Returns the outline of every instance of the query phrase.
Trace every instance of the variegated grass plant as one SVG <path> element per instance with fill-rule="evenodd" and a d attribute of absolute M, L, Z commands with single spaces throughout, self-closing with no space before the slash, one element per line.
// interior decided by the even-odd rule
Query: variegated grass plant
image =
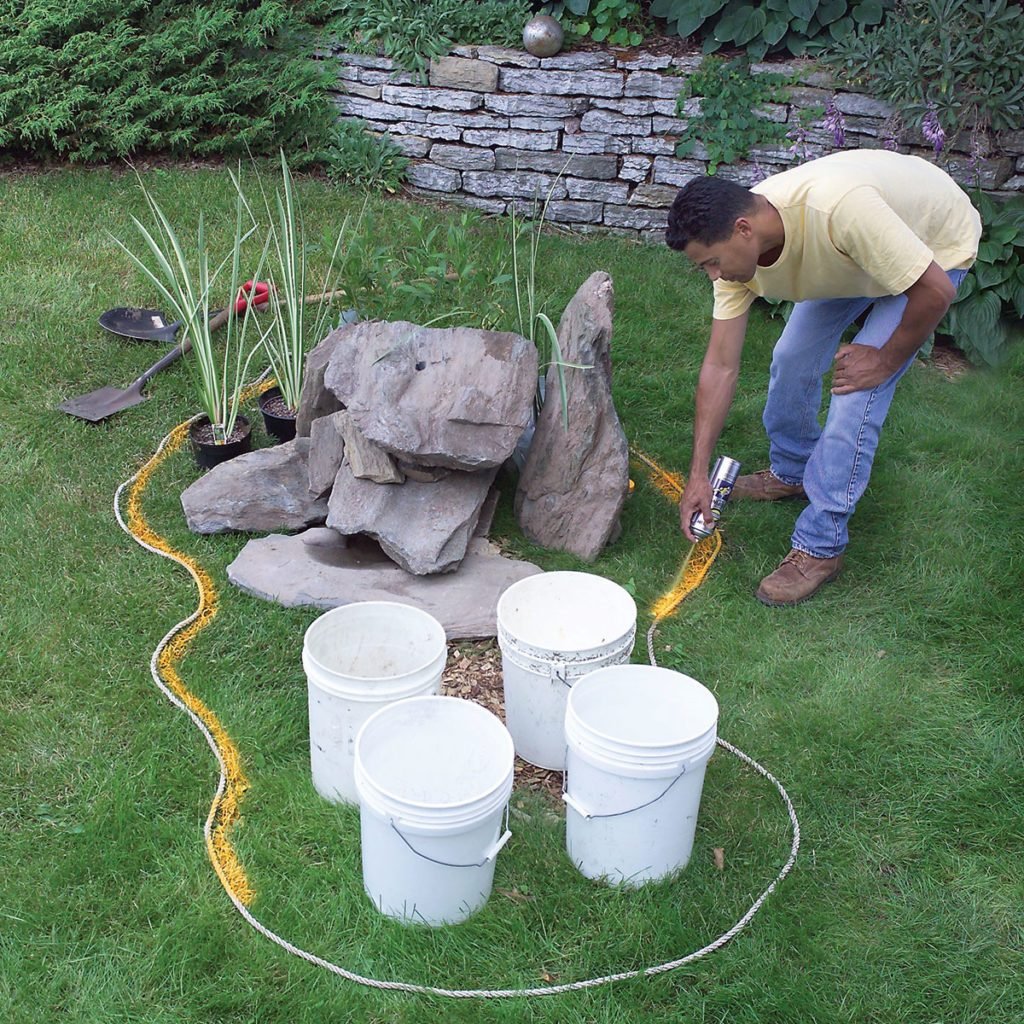
<path fill-rule="evenodd" d="M 263 333 L 262 343 L 283 401 L 290 411 L 295 412 L 298 407 L 307 353 L 312 344 L 322 339 L 329 319 L 330 300 L 337 292 L 337 258 L 349 229 L 348 216 L 342 221 L 317 301 L 307 302 L 307 243 L 301 207 L 284 151 L 280 153 L 281 182 L 271 198 L 257 175 L 264 214 L 267 220 L 267 233 L 258 276 L 262 275 L 264 265 L 269 283 L 270 328 Z M 239 179 L 231 175 L 242 202 L 248 204 Z"/>
<path fill-rule="evenodd" d="M 243 247 L 257 228 L 240 193 L 236 196 L 234 233 L 229 254 L 218 262 L 211 259 L 203 212 L 199 213 L 195 251 L 189 254 L 176 230 L 139 175 L 138 180 L 153 221 L 152 231 L 135 216 L 130 217 L 149 250 L 148 260 L 119 239 L 113 239 L 162 295 L 181 324 L 181 344 L 195 379 L 200 406 L 209 420 L 215 444 L 225 444 L 235 431 L 242 391 L 251 363 L 263 340 L 248 342 L 250 318 L 236 314 L 233 297 L 239 293 Z M 223 295 L 228 301 L 227 317 L 219 343 L 215 338 L 213 294 Z"/>
<path fill-rule="evenodd" d="M 539 376 L 535 404 L 538 415 L 546 396 L 547 370 L 552 366 L 556 368 L 561 398 L 563 425 L 568 428 L 567 390 L 564 370 L 571 365 L 564 362 L 555 327 L 547 314 L 537 308 L 537 278 L 539 247 L 548 209 L 558 182 L 564 172 L 564 167 L 553 181 L 543 202 L 539 206 L 539 215 L 525 220 L 517 217 L 516 204 L 512 204 L 510 216 L 511 222 L 512 272 L 519 332 L 537 347 L 539 359 Z M 526 234 L 527 248 L 524 267 L 519 253 L 521 238 Z M 534 211 L 536 215 L 539 199 L 534 199 Z"/>

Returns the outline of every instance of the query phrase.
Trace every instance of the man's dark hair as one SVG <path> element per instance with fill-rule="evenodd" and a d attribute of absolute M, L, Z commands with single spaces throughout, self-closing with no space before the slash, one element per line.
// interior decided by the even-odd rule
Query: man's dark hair
<path fill-rule="evenodd" d="M 708 247 L 731 237 L 736 219 L 754 211 L 756 204 L 755 195 L 742 186 L 715 176 L 693 177 L 678 193 L 669 212 L 665 241 L 672 250 L 683 251 L 692 240 Z"/>

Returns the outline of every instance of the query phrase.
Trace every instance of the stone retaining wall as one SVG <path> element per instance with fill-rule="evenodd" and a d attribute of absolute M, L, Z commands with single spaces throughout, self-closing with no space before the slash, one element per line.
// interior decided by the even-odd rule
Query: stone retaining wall
<path fill-rule="evenodd" d="M 687 160 L 675 157 L 676 145 L 700 99 L 688 99 L 682 120 L 675 107 L 684 78 L 698 68 L 701 56 L 667 57 L 632 51 L 570 53 L 542 59 L 511 48 L 462 46 L 431 64 L 427 83 L 383 58 L 336 52 L 324 56 L 338 64 L 338 91 L 332 95 L 341 117 L 357 117 L 391 138 L 412 160 L 407 179 L 415 192 L 499 214 L 550 196 L 547 219 L 581 229 L 625 232 L 661 242 L 669 206 L 679 186 L 707 169 L 707 153 L 699 146 Z M 846 149 L 881 146 L 890 107 L 863 95 L 835 89 L 826 74 L 801 61 L 783 65 L 754 65 L 754 69 L 798 76 L 786 105 L 766 105 L 762 116 L 797 127 L 800 109 L 825 105 L 832 96 L 846 123 Z M 942 164 L 960 183 L 999 195 L 1024 194 L 1024 130 L 1000 135 L 998 153 L 972 161 L 967 138 L 952 140 Z M 820 123 L 812 126 L 798 145 L 754 149 L 747 161 L 718 168 L 719 175 L 749 185 L 798 161 L 834 150 L 833 134 Z M 900 150 L 932 158 L 932 149 L 918 136 Z"/>

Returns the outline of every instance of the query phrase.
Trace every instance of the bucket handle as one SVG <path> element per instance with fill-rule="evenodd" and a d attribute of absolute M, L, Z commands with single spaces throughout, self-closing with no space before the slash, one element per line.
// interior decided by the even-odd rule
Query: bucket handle
<path fill-rule="evenodd" d="M 399 829 L 394 818 L 389 819 L 390 826 L 412 853 L 421 858 L 437 865 L 455 868 L 480 868 L 494 860 L 499 852 L 511 837 L 512 834 L 508 827 L 509 821 L 509 804 L 505 805 L 505 819 L 503 832 L 499 837 L 485 852 L 482 860 L 474 863 L 460 864 L 447 862 L 433 858 L 416 849 Z"/>
<path fill-rule="evenodd" d="M 551 679 L 561 683 L 567 688 L 571 689 L 572 684 L 568 681 L 567 662 L 559 660 L 560 661 L 552 661 L 549 666 L 549 674 Z"/>
<path fill-rule="evenodd" d="M 572 797 L 566 788 L 567 780 L 567 774 L 564 776 L 562 798 L 565 803 L 583 817 L 587 819 L 597 819 L 612 818 L 631 814 L 655 804 L 668 794 L 675 784 L 688 773 L 685 765 L 683 769 L 660 794 L 640 805 L 622 811 L 600 814 L 591 812 Z"/>

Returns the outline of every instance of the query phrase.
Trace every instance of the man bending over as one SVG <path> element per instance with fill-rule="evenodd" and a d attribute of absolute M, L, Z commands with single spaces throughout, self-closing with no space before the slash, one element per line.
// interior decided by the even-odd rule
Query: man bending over
<path fill-rule="evenodd" d="M 877 149 L 835 153 L 770 177 L 749 190 L 717 177 L 694 178 L 679 191 L 669 214 L 666 243 L 708 274 L 715 288 L 711 337 L 698 379 L 691 469 L 680 503 L 681 527 L 691 541 L 690 520 L 697 510 L 710 520 L 709 463 L 734 395 L 750 307 L 756 295 L 797 303 L 774 349 L 763 421 L 769 440 L 769 468 L 739 478 L 731 497 L 752 500 L 805 499 L 808 503 L 795 522 L 790 551 L 776 570 L 761 581 L 755 596 L 767 605 L 790 605 L 802 602 L 839 574 L 848 540 L 848 522 L 867 485 L 879 437 L 897 383 L 955 298 L 956 289 L 977 255 L 981 221 L 965 193 L 944 171 L 924 160 Z M 831 396 L 824 426 L 819 425 L 823 377 L 832 368 Z M 851 344 L 839 345 L 844 331 L 867 311 L 866 319 Z"/>

